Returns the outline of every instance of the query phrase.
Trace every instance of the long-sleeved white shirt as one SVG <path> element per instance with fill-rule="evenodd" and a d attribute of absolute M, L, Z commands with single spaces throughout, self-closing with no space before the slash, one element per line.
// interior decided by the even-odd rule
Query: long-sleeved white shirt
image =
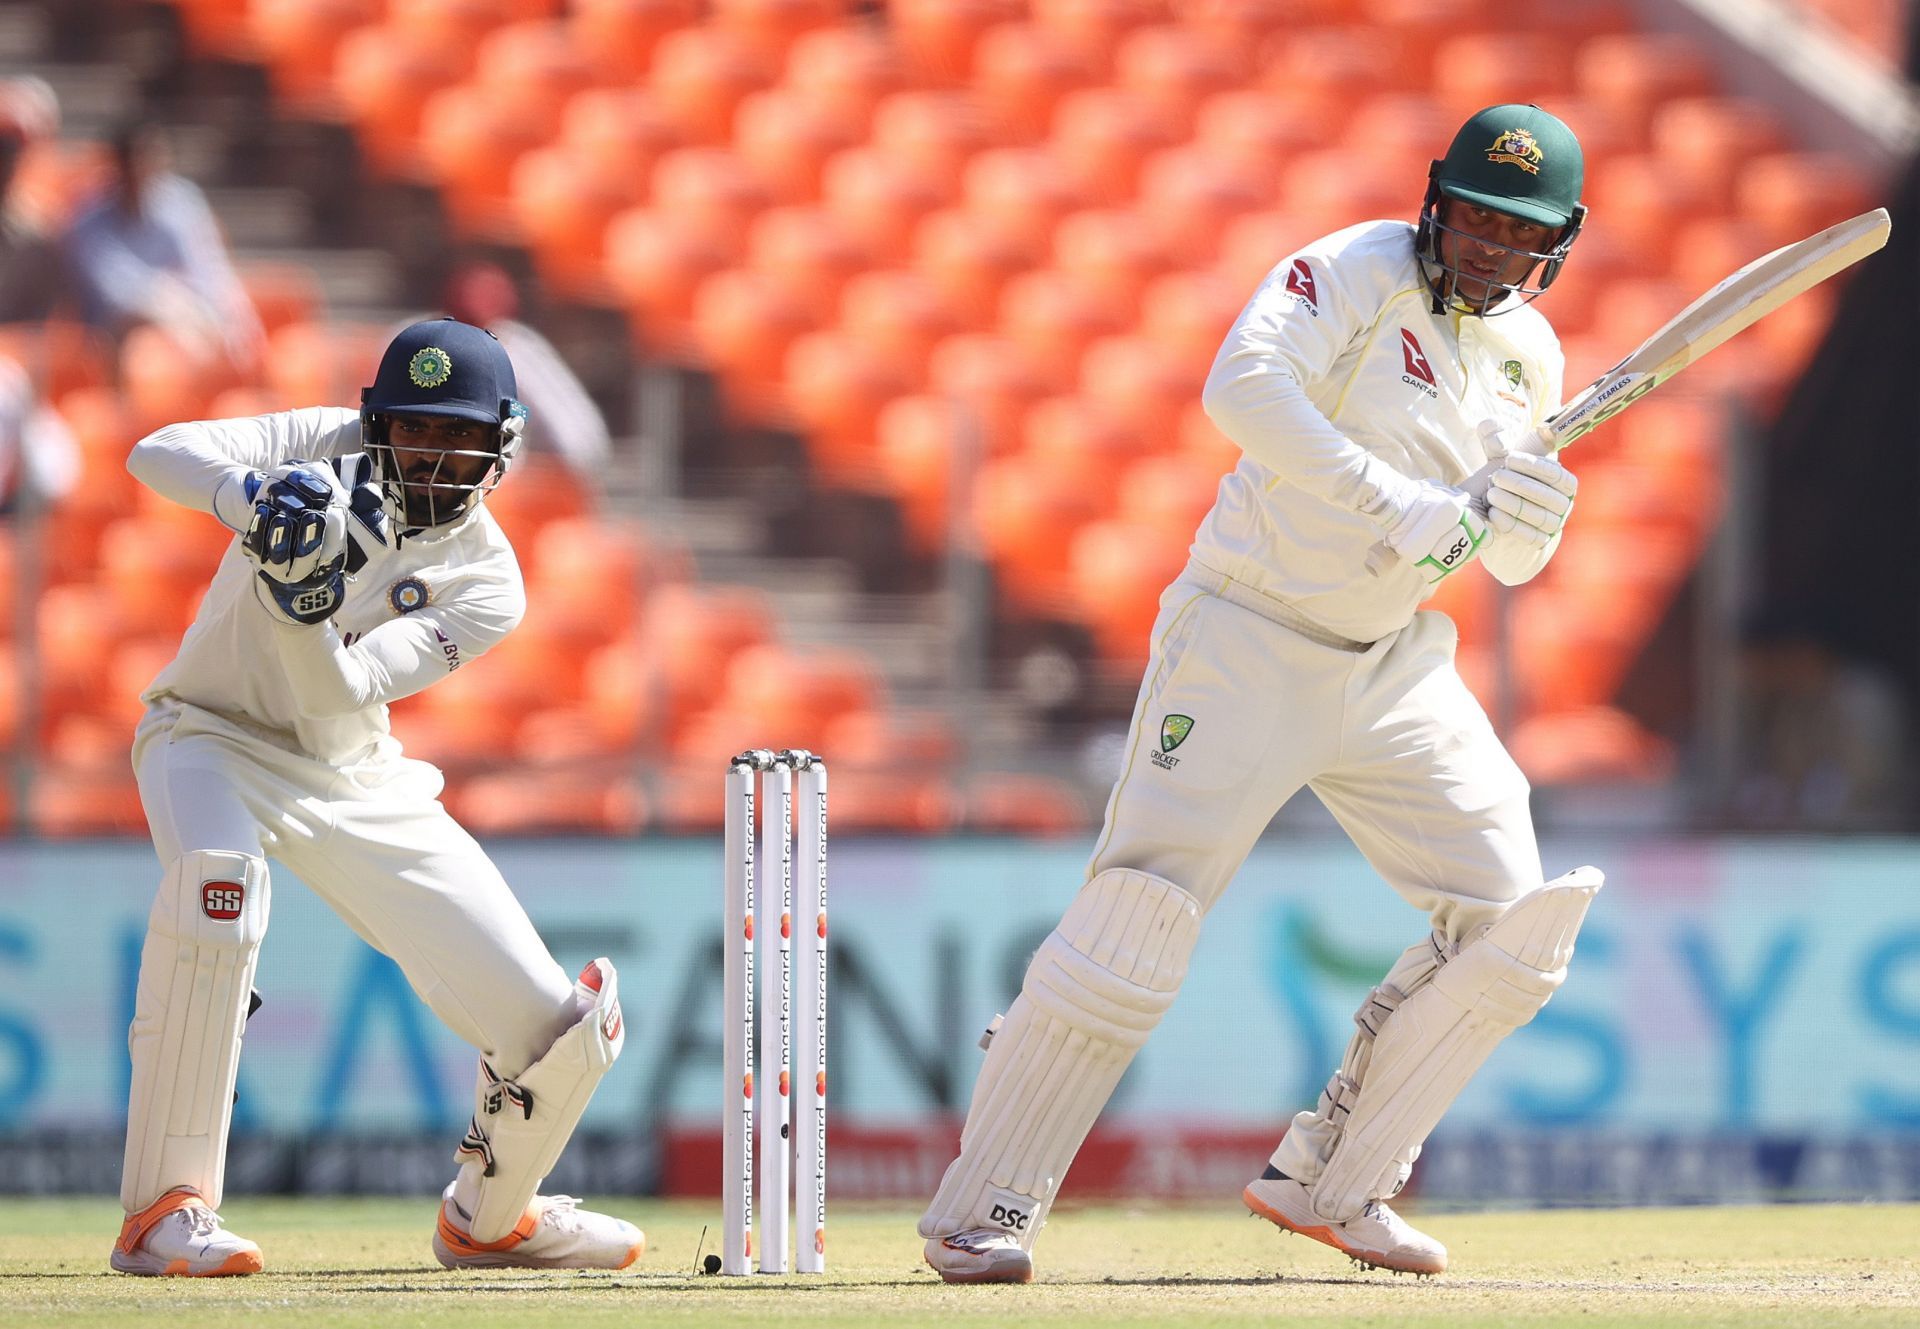
<path fill-rule="evenodd" d="M 1373 575 L 1365 565 L 1384 528 L 1368 511 L 1420 479 L 1456 486 L 1488 462 L 1477 427 L 1491 418 L 1513 433 L 1536 425 L 1560 407 L 1565 358 L 1546 319 L 1530 305 L 1488 317 L 1432 312 L 1431 295 L 1415 261 L 1410 224 L 1378 220 L 1333 233 L 1281 261 L 1259 287 L 1226 337 L 1209 375 L 1202 401 L 1210 417 L 1244 452 L 1196 536 L 1191 555 L 1200 567 L 1235 579 L 1340 637 L 1370 643 L 1404 626 L 1431 589 L 1420 572 L 1403 560 Z"/>
<path fill-rule="evenodd" d="M 493 646 L 518 624 L 526 609 L 523 582 L 513 550 L 484 505 L 455 524 L 381 544 L 353 519 L 348 524 L 369 560 L 348 584 L 343 605 L 330 621 L 313 627 L 285 624 L 264 607 L 253 585 L 257 572 L 235 541 L 225 554 L 177 655 L 141 696 L 151 704 L 172 697 L 272 732 L 291 748 L 342 766 L 363 758 L 390 734 L 386 703 L 418 692 Z M 154 491 L 241 529 L 250 512 L 240 494 L 245 475 L 297 458 L 315 460 L 357 452 L 362 446 L 358 413 L 342 408 L 318 407 L 254 417 L 180 424 L 161 429 L 134 445 L 128 469 Z"/>

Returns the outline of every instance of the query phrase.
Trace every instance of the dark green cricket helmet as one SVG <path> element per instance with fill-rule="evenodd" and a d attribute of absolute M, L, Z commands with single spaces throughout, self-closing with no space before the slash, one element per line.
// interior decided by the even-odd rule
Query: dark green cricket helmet
<path fill-rule="evenodd" d="M 1584 179 L 1584 156 L 1576 135 L 1563 121 L 1535 105 L 1507 104 L 1485 108 L 1469 118 L 1455 136 L 1444 157 L 1433 162 L 1416 236 L 1416 250 L 1423 264 L 1437 267 L 1436 284 L 1449 289 L 1458 274 L 1439 261 L 1439 234 L 1449 229 L 1437 219 L 1441 200 L 1448 197 L 1558 229 L 1552 243 L 1538 254 L 1538 286 L 1518 285 L 1504 288 L 1526 303 L 1552 284 L 1588 212 L 1580 200 Z"/>

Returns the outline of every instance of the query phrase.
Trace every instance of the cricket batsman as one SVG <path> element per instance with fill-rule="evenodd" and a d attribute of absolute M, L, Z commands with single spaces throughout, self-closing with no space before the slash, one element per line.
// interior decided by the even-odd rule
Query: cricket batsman
<path fill-rule="evenodd" d="M 224 1229 L 218 1215 L 236 1072 L 259 946 L 269 921 L 270 855 L 298 874 L 369 944 L 396 960 L 421 1000 L 479 1053 L 476 1105 L 441 1204 L 432 1249 L 445 1267 L 625 1268 L 644 1251 L 644 1235 L 630 1223 L 582 1209 L 572 1197 L 536 1195 L 624 1041 L 613 965 L 596 958 L 570 983 L 494 865 L 440 804 L 441 773 L 405 756 L 389 730 L 387 704 L 424 689 L 495 645 L 522 619 L 526 595 L 513 551 L 482 501 L 509 469 L 526 423 L 508 354 L 488 332 L 447 318 L 407 326 L 387 346 L 359 411 L 330 407 L 167 426 L 134 445 L 129 470 L 160 495 L 209 513 L 236 533 L 174 661 L 149 685 L 132 759 L 163 876 L 149 918 L 129 1039 L 132 1076 L 121 1198 L 127 1217 L 110 1257 L 113 1269 L 134 1275 L 236 1275 L 263 1269 L 259 1246 Z"/>
<path fill-rule="evenodd" d="M 1556 550 L 1578 486 L 1563 465 L 1510 447 L 1560 407 L 1565 361 L 1535 301 L 1558 276 L 1584 221 L 1582 149 L 1565 123 L 1533 105 L 1499 105 L 1474 114 L 1433 167 L 1417 224 L 1376 220 L 1333 233 L 1279 262 L 1252 296 L 1217 355 L 1203 393 L 1207 414 L 1244 452 L 1198 531 L 1185 572 L 1164 592 L 1122 768 L 1080 891 L 1033 958 L 1018 998 L 993 1028 L 956 1158 L 919 1224 L 927 1261 L 948 1283 L 1028 1281 L 1032 1247 L 1067 1168 L 1123 1073 L 1177 994 L 1203 919 L 1278 808 L 1304 784 L 1315 792 L 1375 869 L 1431 923 L 1362 1004 L 1347 1054 L 1312 1110 L 1300 1113 L 1242 1198 L 1254 1213 L 1370 1265 L 1430 1275 L 1446 1269 L 1446 1249 L 1390 1209 L 1430 1131 L 1495 1045 L 1534 1016 L 1564 979 L 1577 932 L 1603 875 L 1587 866 L 1546 882 L 1528 810 L 1529 786 L 1454 668 L 1456 628 L 1444 614 L 1417 609 L 1441 581 L 1476 562 L 1508 586 L 1533 578 Z"/>

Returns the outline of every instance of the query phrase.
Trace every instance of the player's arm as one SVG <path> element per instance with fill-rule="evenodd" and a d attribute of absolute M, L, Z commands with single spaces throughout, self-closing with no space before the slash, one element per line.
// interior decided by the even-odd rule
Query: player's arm
<path fill-rule="evenodd" d="M 128 470 L 147 487 L 175 502 L 211 514 L 235 532 L 246 532 L 254 517 L 254 495 L 248 493 L 248 476 L 269 472 L 293 458 L 314 459 L 338 455 L 359 446 L 358 418 L 351 412 L 340 408 L 308 408 L 253 417 L 181 423 L 165 427 L 136 442 L 128 458 Z"/>
<path fill-rule="evenodd" d="M 1339 266 L 1309 253 L 1281 262 L 1250 300 L 1215 357 L 1201 400 L 1210 419 L 1248 455 L 1291 484 L 1345 509 L 1367 512 L 1386 506 L 1403 506 L 1417 483 L 1346 436 L 1311 400 L 1307 389 L 1324 381 L 1338 359 L 1378 311 L 1372 293 L 1348 289 Z"/>
<path fill-rule="evenodd" d="M 388 621 L 349 645 L 329 620 L 307 626 L 270 615 L 275 646 L 302 714 L 315 719 L 344 715 L 400 699 L 422 690 L 495 645 L 517 625 L 525 611 L 524 593 L 516 576 L 467 585 L 450 605 L 434 605 Z"/>

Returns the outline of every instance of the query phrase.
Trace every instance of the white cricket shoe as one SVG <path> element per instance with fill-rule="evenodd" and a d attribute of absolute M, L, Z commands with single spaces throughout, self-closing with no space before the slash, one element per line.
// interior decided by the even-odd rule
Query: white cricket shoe
<path fill-rule="evenodd" d="M 1243 1188 L 1243 1200 L 1253 1213 L 1288 1231 L 1298 1233 L 1338 1249 L 1361 1265 L 1424 1275 L 1442 1274 L 1448 1263 L 1444 1246 L 1412 1227 L 1381 1200 L 1370 1201 L 1356 1216 L 1342 1223 L 1330 1223 L 1312 1210 L 1307 1187 L 1268 1166 L 1266 1173 Z"/>
<path fill-rule="evenodd" d="M 445 1194 L 432 1244 L 437 1259 L 447 1268 L 509 1267 L 551 1269 L 623 1269 L 634 1263 L 645 1250 L 645 1233 L 625 1220 L 579 1208 L 579 1199 L 569 1196 L 536 1196 L 512 1233 L 496 1242 L 475 1242 L 465 1226 L 467 1218 L 454 1203 L 450 1184 Z"/>
<path fill-rule="evenodd" d="M 141 1213 L 128 1217 L 110 1257 L 110 1266 L 118 1272 L 143 1276 L 213 1277 L 255 1274 L 264 1268 L 259 1246 L 224 1229 L 221 1220 L 196 1191 L 183 1188 L 170 1191 Z"/>
<path fill-rule="evenodd" d="M 1028 1283 L 1034 1274 L 1031 1256 L 1011 1235 L 997 1228 L 976 1228 L 946 1237 L 926 1240 L 925 1261 L 949 1284 L 986 1283 Z"/>

